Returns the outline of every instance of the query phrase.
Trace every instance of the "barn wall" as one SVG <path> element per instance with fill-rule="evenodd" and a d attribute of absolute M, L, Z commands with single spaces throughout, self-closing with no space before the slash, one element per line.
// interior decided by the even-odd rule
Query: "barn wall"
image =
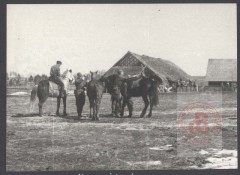
<path fill-rule="evenodd" d="M 230 83 L 235 84 L 238 82 L 229 81 L 219 82 L 210 82 L 212 81 L 208 82 L 208 85 L 211 86 L 211 85 L 214 86 L 222 86 L 222 83 L 227 84 L 225 83 L 229 83 L 232 84 Z"/>

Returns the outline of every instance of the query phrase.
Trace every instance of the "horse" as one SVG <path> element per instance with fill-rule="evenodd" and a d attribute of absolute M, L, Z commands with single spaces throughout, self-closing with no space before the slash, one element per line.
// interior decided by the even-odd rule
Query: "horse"
<path fill-rule="evenodd" d="M 88 82 L 87 87 L 87 95 L 89 99 L 90 107 L 90 118 L 92 118 L 92 120 L 99 120 L 99 118 L 98 113 L 102 97 L 103 93 L 105 89 L 105 85 L 104 80 L 103 78 L 97 79 L 98 74 L 98 71 L 94 72 L 91 72 L 90 70 L 91 78 L 90 82 Z"/>
<path fill-rule="evenodd" d="M 152 112 L 153 106 L 155 106 L 159 104 L 158 92 L 158 88 L 160 80 L 155 76 L 149 74 L 149 76 L 142 76 L 137 80 L 126 80 L 122 83 L 121 92 L 121 93 L 123 97 L 123 102 L 121 110 L 121 117 L 123 117 L 124 113 L 124 109 L 127 104 L 128 110 L 129 108 L 129 113 L 128 117 L 132 117 L 133 107 L 133 103 L 131 99 L 133 97 L 142 97 L 143 100 L 145 105 L 142 111 L 140 116 L 141 118 L 145 116 L 147 109 L 150 103 L 150 109 L 148 114 L 148 118 L 152 116 Z"/>
<path fill-rule="evenodd" d="M 34 86 L 31 92 L 30 103 L 30 109 L 32 109 L 35 99 L 36 101 L 36 96 L 38 96 L 39 102 L 38 104 L 39 108 L 39 116 L 41 117 L 43 114 L 43 105 L 49 97 L 57 97 L 57 108 L 56 115 L 59 116 L 59 111 L 61 100 L 62 98 L 63 100 L 64 107 L 63 114 L 65 116 L 67 116 L 66 109 L 67 92 L 69 84 L 69 83 L 74 81 L 74 78 L 72 74 L 67 70 L 66 70 L 61 77 L 61 79 L 64 85 L 63 93 L 63 97 L 60 93 L 56 94 L 51 94 L 50 91 L 50 84 L 49 80 L 44 80 L 40 81 L 38 85 Z M 53 83 L 52 81 L 51 83 Z"/>

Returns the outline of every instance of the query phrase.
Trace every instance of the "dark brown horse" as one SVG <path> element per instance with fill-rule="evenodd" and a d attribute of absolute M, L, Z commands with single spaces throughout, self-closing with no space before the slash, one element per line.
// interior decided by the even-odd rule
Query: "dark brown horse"
<path fill-rule="evenodd" d="M 35 99 L 36 101 L 36 96 L 38 96 L 39 102 L 38 104 L 39 108 L 39 115 L 41 116 L 43 115 L 43 111 L 42 109 L 44 104 L 48 98 L 49 97 L 57 97 L 57 108 L 56 115 L 59 116 L 59 111 L 61 100 L 62 98 L 64 106 L 63 115 L 67 116 L 66 110 L 66 106 L 67 94 L 66 90 L 68 87 L 69 82 L 74 80 L 74 78 L 70 72 L 69 71 L 65 71 L 63 74 L 62 80 L 65 87 L 63 94 L 63 96 L 59 94 L 59 95 L 56 96 L 51 94 L 50 91 L 50 85 L 49 80 L 43 80 L 39 82 L 38 86 L 36 86 L 32 89 L 31 93 L 30 104 L 30 109 L 32 109 Z"/>
<path fill-rule="evenodd" d="M 98 74 L 98 71 L 94 72 L 92 72 L 90 71 L 91 76 L 91 80 L 87 85 L 87 94 L 89 99 L 90 107 L 90 116 L 92 119 L 93 120 L 99 120 L 98 112 L 99 110 L 102 97 L 103 93 L 105 89 L 105 84 L 103 79 L 97 79 Z"/>
<path fill-rule="evenodd" d="M 144 117 L 146 113 L 148 107 L 150 104 L 150 110 L 148 114 L 148 118 L 152 116 L 152 112 L 153 106 L 157 105 L 159 104 L 158 93 L 158 86 L 160 82 L 160 80 L 155 76 L 143 76 L 137 80 L 127 80 L 123 81 L 121 88 L 121 92 L 123 97 L 123 102 L 121 112 L 121 116 L 125 115 L 124 114 L 124 109 L 127 104 L 129 111 L 129 116 L 127 117 L 132 117 L 133 107 L 133 102 L 131 98 L 134 97 L 142 97 L 143 100 L 145 105 L 141 113 L 140 117 Z"/>

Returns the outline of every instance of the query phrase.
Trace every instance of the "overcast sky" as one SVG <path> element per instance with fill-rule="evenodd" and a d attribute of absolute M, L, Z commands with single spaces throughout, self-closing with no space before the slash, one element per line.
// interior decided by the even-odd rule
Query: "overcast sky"
<path fill-rule="evenodd" d="M 108 4 L 102 5 L 86 4 L 84 5 L 7 5 L 7 71 L 16 71 L 25 75 L 41 73 L 42 74 L 49 74 L 50 67 L 58 60 L 63 61 L 62 71 L 67 68 L 72 68 L 74 73 L 79 72 L 85 73 L 91 70 L 107 70 L 124 55 L 128 50 L 136 53 L 169 60 L 173 62 L 190 75 L 206 75 L 207 62 L 209 58 L 237 58 L 237 35 L 236 4 L 136 4 L 113 5 Z"/>

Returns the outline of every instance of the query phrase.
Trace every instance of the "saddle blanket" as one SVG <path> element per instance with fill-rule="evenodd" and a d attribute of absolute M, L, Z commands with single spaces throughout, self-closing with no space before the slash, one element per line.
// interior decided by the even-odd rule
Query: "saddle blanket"
<path fill-rule="evenodd" d="M 49 97 L 58 97 L 59 95 L 59 91 L 60 87 L 55 83 L 51 81 L 49 81 Z"/>
<path fill-rule="evenodd" d="M 49 81 L 49 97 L 58 97 L 60 95 L 59 90 L 60 90 L 60 86 L 57 84 L 51 81 Z M 67 95 L 68 93 L 68 87 L 66 90 L 64 86 L 63 92 L 65 89 L 66 93 Z"/>

